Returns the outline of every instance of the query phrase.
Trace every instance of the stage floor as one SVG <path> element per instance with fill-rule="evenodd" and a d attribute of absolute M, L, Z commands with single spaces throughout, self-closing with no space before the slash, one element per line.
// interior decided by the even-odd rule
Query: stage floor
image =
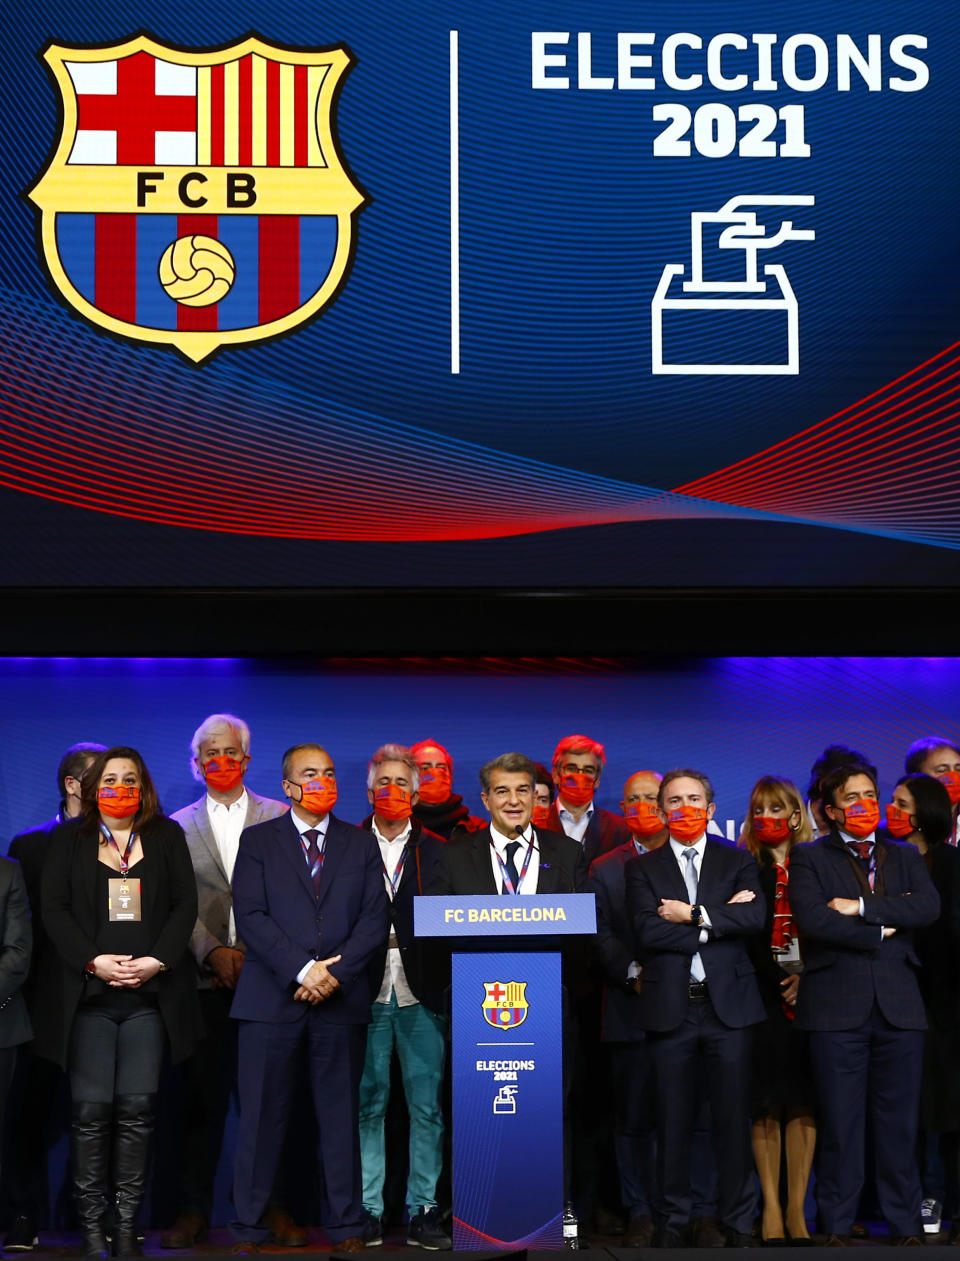
<path fill-rule="evenodd" d="M 227 1229 L 213 1229 L 207 1241 L 189 1250 L 165 1250 L 160 1247 L 160 1232 L 147 1231 L 144 1255 L 173 1258 L 221 1256 L 231 1254 L 233 1241 Z M 665 1250 L 621 1248 L 617 1238 L 604 1239 L 595 1236 L 589 1248 L 578 1250 L 581 1261 L 637 1261 L 662 1257 Z M 79 1236 L 72 1232 L 41 1232 L 39 1249 L 32 1254 L 16 1254 L 21 1257 L 37 1256 L 72 1257 L 80 1255 Z M 270 1255 L 290 1257 L 335 1253 L 334 1249 L 322 1231 L 311 1230 L 306 1248 L 288 1248 L 271 1245 L 264 1249 Z M 896 1261 L 882 1227 L 876 1226 L 870 1239 L 854 1242 L 851 1247 L 870 1250 L 870 1261 Z M 924 1254 L 927 1261 L 960 1261 L 960 1251 L 947 1243 L 947 1231 L 935 1236 L 928 1236 Z M 372 1256 L 405 1252 L 411 1257 L 424 1255 L 423 1249 L 414 1249 L 405 1244 L 405 1231 L 387 1232 L 383 1246 L 369 1250 Z M 757 1250 L 757 1261 L 797 1261 L 804 1254 L 791 1247 Z M 669 1249 L 669 1256 L 676 1261 L 703 1261 L 707 1249 Z M 479 1251 L 468 1254 L 476 1261 L 494 1261 L 505 1256 L 503 1252 Z M 549 1261 L 559 1255 L 553 1251 L 528 1251 L 526 1261 Z M 896 1253 L 902 1259 L 902 1249 Z"/>

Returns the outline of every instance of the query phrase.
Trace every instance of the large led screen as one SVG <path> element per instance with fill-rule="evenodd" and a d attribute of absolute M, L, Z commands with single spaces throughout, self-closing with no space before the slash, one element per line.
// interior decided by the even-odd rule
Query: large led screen
<path fill-rule="evenodd" d="M 0 208 L 3 273 L 0 457 L 0 526 L 18 542 L 0 555 L 4 585 L 535 586 L 953 585 L 958 579 L 957 313 L 957 7 L 935 1 L 618 4 L 608 0 L 383 3 L 118 0 L 110 5 L 34 4 L 8 19 L 1 83 L 6 122 Z"/>

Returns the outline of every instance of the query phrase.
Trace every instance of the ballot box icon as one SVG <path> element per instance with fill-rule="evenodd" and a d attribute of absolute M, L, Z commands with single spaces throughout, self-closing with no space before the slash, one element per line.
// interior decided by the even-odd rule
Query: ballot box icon
<path fill-rule="evenodd" d="M 815 240 L 814 229 L 794 227 L 791 219 L 783 218 L 774 232 L 758 219 L 758 208 L 801 207 L 814 205 L 813 195 L 770 195 L 733 196 L 716 212 L 692 212 L 690 274 L 685 263 L 666 263 L 652 302 L 652 370 L 654 374 L 797 374 L 799 370 L 799 311 L 797 299 L 783 264 L 758 261 L 784 242 Z"/>

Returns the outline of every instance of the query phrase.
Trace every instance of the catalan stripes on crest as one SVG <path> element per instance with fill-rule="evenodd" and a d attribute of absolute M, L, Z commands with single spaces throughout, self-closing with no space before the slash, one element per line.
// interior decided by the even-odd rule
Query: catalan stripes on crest
<path fill-rule="evenodd" d="M 29 194 L 40 210 L 44 259 L 59 294 L 89 320 L 122 336 L 174 345 L 197 363 L 220 346 L 258 340 L 291 330 L 328 304 L 344 281 L 355 237 L 355 215 L 366 200 L 340 158 L 333 117 L 337 85 L 352 61 L 346 49 L 285 50 L 252 36 L 226 49 L 185 51 L 141 35 L 117 45 L 101 48 L 50 46 L 45 55 L 61 94 L 64 126 L 49 166 Z"/>

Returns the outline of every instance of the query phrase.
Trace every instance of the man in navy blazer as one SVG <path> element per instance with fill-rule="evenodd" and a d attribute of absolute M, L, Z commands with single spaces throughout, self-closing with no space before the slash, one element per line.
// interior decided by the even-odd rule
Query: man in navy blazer
<path fill-rule="evenodd" d="M 766 910 L 753 857 L 708 837 L 706 828 L 715 811 L 712 784 L 701 772 L 684 769 L 667 773 L 659 788 L 659 807 L 670 838 L 660 849 L 629 861 L 625 867 L 627 909 L 643 974 L 637 1007 L 639 1024 L 646 1032 L 657 1092 L 657 1246 L 682 1247 L 692 1211 L 690 1172 L 691 1141 L 701 1083 L 709 1099 L 717 1173 L 717 1215 L 728 1246 L 750 1244 L 755 1204 L 748 1122 L 751 1026 L 764 1019 L 764 1009 L 743 938 L 763 930 Z"/>
<path fill-rule="evenodd" d="M 290 813 L 244 830 L 232 878 L 236 929 L 248 948 L 230 1014 L 240 1022 L 238 1049 L 239 1122 L 234 1173 L 235 1236 L 248 1251 L 256 1252 L 270 1231 L 260 1221 L 269 1198 L 293 1101 L 294 1065 L 300 1047 L 306 1045 L 318 1131 L 318 1160 L 324 1183 L 324 1228 L 339 1251 L 363 1251 L 363 1212 L 358 1129 L 358 1095 L 371 1003 L 382 975 L 383 949 L 389 927 L 380 851 L 371 833 L 339 821 L 329 813 L 337 797 L 333 762 L 320 745 L 308 744 L 291 747 L 283 757 L 283 790 L 292 803 Z"/>
<path fill-rule="evenodd" d="M 587 891 L 595 893 L 597 916 L 597 947 L 604 973 L 602 1017 L 602 1034 L 613 1109 L 614 1142 L 622 1202 L 630 1215 L 623 1241 L 625 1247 L 649 1247 L 653 1234 L 651 1200 L 653 1193 L 655 1147 L 649 1058 L 638 1016 L 642 979 L 626 908 L 625 867 L 630 860 L 663 846 L 669 835 L 657 808 L 660 776 L 652 771 L 639 771 L 625 782 L 622 806 L 632 833 L 630 841 L 596 858 L 590 866 Z"/>
<path fill-rule="evenodd" d="M 804 969 L 798 991 L 796 1026 L 810 1031 L 811 1054 L 819 1095 L 817 1199 L 821 1225 L 833 1244 L 847 1243 L 864 1179 L 864 1141 L 867 1110 L 871 1113 L 878 1199 L 890 1228 L 891 1242 L 907 1244 L 924 1242 L 920 1216 L 922 1193 L 915 1153 L 925 1017 L 915 969 L 920 965 L 912 945 L 912 930 L 933 922 L 939 913 L 939 898 L 916 848 L 893 842 L 878 832 L 879 809 L 876 779 L 864 766 L 845 766 L 833 771 L 822 780 L 823 810 L 832 825 L 828 836 L 793 850 L 790 867 L 790 905 L 801 939 Z"/>

